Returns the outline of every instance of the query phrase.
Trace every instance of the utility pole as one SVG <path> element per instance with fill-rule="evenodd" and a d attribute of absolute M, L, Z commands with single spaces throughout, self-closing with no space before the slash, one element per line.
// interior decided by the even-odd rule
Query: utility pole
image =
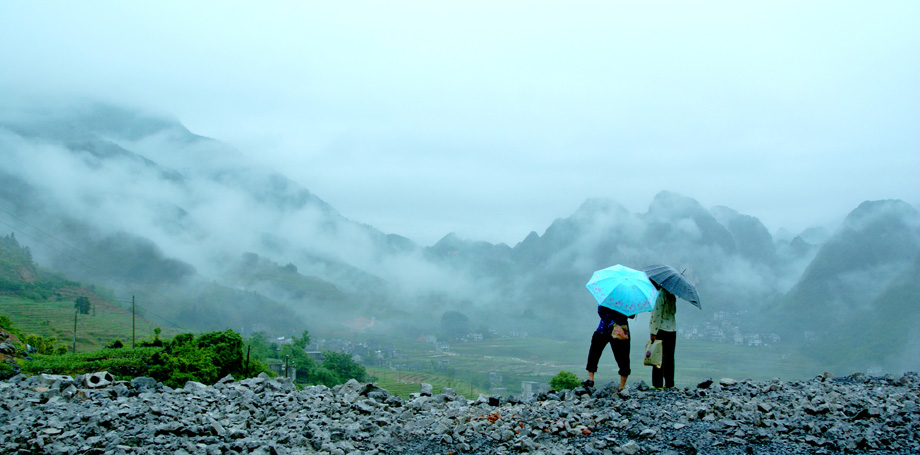
<path fill-rule="evenodd" d="M 132 295 L 132 349 L 136 348 L 135 343 L 135 297 L 136 296 Z"/>
<path fill-rule="evenodd" d="M 88 298 L 84 296 L 80 296 L 75 299 L 74 304 L 75 312 L 74 325 L 73 348 L 73 353 L 77 352 L 76 351 L 76 341 L 77 319 L 78 314 L 89 314 L 90 310 L 92 306 Z"/>

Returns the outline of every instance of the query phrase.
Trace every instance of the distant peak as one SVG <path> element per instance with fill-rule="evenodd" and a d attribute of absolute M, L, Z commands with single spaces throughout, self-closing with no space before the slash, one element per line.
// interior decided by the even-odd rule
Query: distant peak
<path fill-rule="evenodd" d="M 920 212 L 913 206 L 901 200 L 893 199 L 886 200 L 864 201 L 845 218 L 844 223 L 845 226 L 858 230 L 862 229 L 869 223 L 883 219 L 899 219 L 904 220 L 920 218 Z"/>
<path fill-rule="evenodd" d="M 717 217 L 721 221 L 724 219 L 728 219 L 737 217 L 741 215 L 738 211 L 726 206 L 719 205 L 712 208 L 711 211 L 713 215 Z"/>
<path fill-rule="evenodd" d="M 589 198 L 576 210 L 575 214 L 589 214 L 602 213 L 619 212 L 624 213 L 628 212 L 626 208 L 614 200 L 607 198 Z"/>
<path fill-rule="evenodd" d="M 187 137 L 195 137 L 173 116 L 154 112 L 144 109 L 93 101 L 76 101 L 39 104 L 25 108 L 17 108 L 14 116 L 0 118 L 0 122 L 12 125 L 25 132 L 34 131 L 48 132 L 52 131 L 62 138 L 83 138 L 89 135 L 135 140 L 165 131 L 171 131 Z"/>
<path fill-rule="evenodd" d="M 436 242 L 434 246 L 439 246 L 454 245 L 464 243 L 466 242 L 455 233 L 451 232 L 442 237 L 438 242 Z"/>
<path fill-rule="evenodd" d="M 675 192 L 669 191 L 660 191 L 654 198 L 649 208 L 649 213 L 666 213 L 674 216 L 683 217 L 702 212 L 706 212 L 705 208 L 695 199 L 681 195 Z"/>

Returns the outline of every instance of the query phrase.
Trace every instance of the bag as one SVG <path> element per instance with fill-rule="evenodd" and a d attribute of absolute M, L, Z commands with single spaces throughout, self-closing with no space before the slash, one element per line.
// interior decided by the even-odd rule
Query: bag
<path fill-rule="evenodd" d="M 653 343 L 650 339 L 646 344 L 646 349 L 644 361 L 644 365 L 659 368 L 661 367 L 663 353 L 661 340 L 655 340 Z"/>
<path fill-rule="evenodd" d="M 629 340 L 629 332 L 628 325 L 619 325 L 615 324 L 611 333 L 611 337 L 615 340 Z"/>

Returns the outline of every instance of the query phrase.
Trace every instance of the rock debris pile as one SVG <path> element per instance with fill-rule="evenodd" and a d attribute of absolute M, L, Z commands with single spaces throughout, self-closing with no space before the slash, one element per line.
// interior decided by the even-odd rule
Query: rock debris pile
<path fill-rule="evenodd" d="M 431 396 L 427 387 L 407 401 L 373 385 L 353 381 L 333 388 L 315 386 L 297 390 L 292 383 L 264 376 L 238 381 L 228 376 L 211 387 L 193 381 L 176 390 L 145 377 L 127 382 L 45 375 L 28 377 L 19 375 L 0 383 L 0 453 L 9 454 L 367 454 L 390 453 L 429 454 L 600 454 L 857 453 L 920 454 L 920 376 L 911 372 L 897 378 L 856 375 L 839 378 L 820 377 L 800 382 L 732 380 L 706 381 L 693 388 L 674 391 L 649 390 L 644 384 L 617 392 L 611 383 L 601 388 L 547 393 L 527 398 L 482 396 L 471 402 L 449 389 Z"/>

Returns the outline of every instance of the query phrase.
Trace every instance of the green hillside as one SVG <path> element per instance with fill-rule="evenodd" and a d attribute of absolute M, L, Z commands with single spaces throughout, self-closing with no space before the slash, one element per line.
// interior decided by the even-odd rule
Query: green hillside
<path fill-rule="evenodd" d="M 71 347 L 73 342 L 75 308 L 73 299 L 66 298 L 35 301 L 15 296 L 0 295 L 0 315 L 5 315 L 15 322 L 17 328 L 24 333 L 32 333 L 46 337 L 52 336 L 57 338 L 58 342 Z M 132 338 L 132 316 L 130 310 L 94 296 L 90 299 L 94 309 L 87 315 L 80 314 L 77 318 L 76 333 L 77 353 L 99 349 L 117 339 L 130 346 Z M 142 318 L 135 318 L 133 322 L 137 340 L 152 337 L 154 329 L 158 326 Z M 64 291 L 85 292 L 84 290 L 69 289 Z M 172 335 L 168 329 L 164 335 Z"/>
<path fill-rule="evenodd" d="M 332 308 L 349 298 L 331 283 L 315 277 L 299 274 L 296 266 L 290 263 L 283 266 L 253 253 L 245 253 L 233 273 L 233 279 L 246 287 L 259 289 L 282 300 L 307 303 L 313 308 Z"/>
<path fill-rule="evenodd" d="M 261 293 L 232 288 L 201 278 L 193 267 L 167 257 L 149 239 L 123 234 L 115 235 L 87 245 L 81 260 L 69 259 L 57 264 L 62 272 L 52 272 L 34 263 L 29 248 L 20 246 L 14 234 L 0 238 L 0 295 L 22 300 L 21 304 L 64 301 L 69 295 L 71 300 L 85 293 L 92 301 L 105 300 L 111 303 L 115 297 L 95 295 L 95 286 L 91 285 L 82 290 L 79 282 L 68 279 L 77 276 L 101 285 L 130 289 L 137 301 L 137 314 L 149 318 L 148 325 L 157 324 L 175 331 L 201 331 L 248 328 L 257 325 L 271 328 L 275 331 L 296 333 L 304 328 L 303 315 L 295 313 L 292 309 Z M 250 281 L 236 280 L 243 285 L 274 280 L 287 292 L 310 296 L 323 296 L 325 304 L 335 304 L 342 295 L 327 283 L 318 283 L 280 266 L 252 277 L 241 273 Z M 106 305 L 116 309 L 130 309 L 130 300 Z M 61 322 L 54 319 L 55 329 L 41 328 L 46 332 L 60 331 Z M 112 336 L 125 337 L 125 332 L 115 329 Z M 38 321 L 44 320 L 40 314 L 31 314 Z M 87 264 L 91 264 L 95 275 L 89 274 Z M 72 313 L 69 332 L 73 332 Z M 62 296 L 61 289 L 70 289 Z"/>
<path fill-rule="evenodd" d="M 21 282 L 29 282 L 34 281 L 38 273 L 32 261 L 31 254 L 28 248 L 21 248 L 12 233 L 8 236 L 0 237 L 0 282 L 6 283 Z"/>
<path fill-rule="evenodd" d="M 821 248 L 798 282 L 772 310 L 771 320 L 778 322 L 777 331 L 783 334 L 785 339 L 800 344 L 803 353 L 831 371 L 904 371 L 918 368 L 918 363 L 905 354 L 911 346 L 917 344 L 914 327 L 920 320 L 916 297 L 920 291 L 916 278 L 920 272 L 920 212 L 902 201 L 866 201 L 848 216 L 844 223 Z"/>
<path fill-rule="evenodd" d="M 917 256 L 909 268 L 901 273 L 894 281 L 872 304 L 873 311 L 849 314 L 846 322 L 840 325 L 840 329 L 827 333 L 817 344 L 814 357 L 842 369 L 858 370 L 873 367 L 881 367 L 884 371 L 917 370 L 920 366 L 920 359 L 916 355 L 917 337 L 915 328 L 920 321 L 920 306 L 917 301 L 920 294 L 920 282 L 916 279 L 920 274 L 920 256 Z"/>
<path fill-rule="evenodd" d="M 60 274 L 43 269 L 34 263 L 29 249 L 20 246 L 14 235 L 0 237 L 0 315 L 8 316 L 22 333 L 30 333 L 46 337 L 55 337 L 59 343 L 72 347 L 74 338 L 75 301 L 77 297 L 87 297 L 91 305 L 90 314 L 79 314 L 76 318 L 76 346 L 78 352 L 96 350 L 118 338 L 130 346 L 133 332 L 138 340 L 151 336 L 157 325 L 141 317 L 132 319 L 130 304 L 123 302 L 113 302 L 100 296 L 76 282 L 68 280 Z"/>
<path fill-rule="evenodd" d="M 0 238 L 0 295 L 17 295 L 27 299 L 40 300 L 52 297 L 57 288 L 80 286 L 76 282 L 67 280 L 63 275 L 40 268 L 33 262 L 30 250 L 26 247 L 21 247 L 13 234 Z"/>

